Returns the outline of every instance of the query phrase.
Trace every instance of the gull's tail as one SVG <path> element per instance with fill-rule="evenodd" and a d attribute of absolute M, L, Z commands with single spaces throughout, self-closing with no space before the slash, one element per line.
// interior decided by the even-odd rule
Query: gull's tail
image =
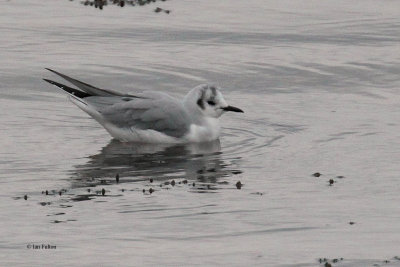
<path fill-rule="evenodd" d="M 102 116 L 101 111 L 102 107 L 120 102 L 129 101 L 134 98 L 140 98 L 145 99 L 146 97 L 132 95 L 128 94 L 124 94 L 111 90 L 102 89 L 75 79 L 63 74 L 47 68 L 46 69 L 58 75 L 74 85 L 80 89 L 73 88 L 63 84 L 47 79 L 42 79 L 45 81 L 60 88 L 69 94 L 69 99 L 76 105 L 81 109 L 87 113 L 96 120 L 108 130 L 106 126 L 107 120 Z"/>
<path fill-rule="evenodd" d="M 85 100 L 85 98 L 95 96 L 118 96 L 119 93 L 115 93 L 103 89 L 97 88 L 93 86 L 77 80 L 60 73 L 54 71 L 50 69 L 47 69 L 57 74 L 78 87 L 80 90 L 76 89 L 60 83 L 47 79 L 42 79 L 45 81 L 60 88 L 69 94 L 69 99 L 76 105 L 95 119 L 101 123 L 102 121 L 102 117 L 100 113 Z"/>

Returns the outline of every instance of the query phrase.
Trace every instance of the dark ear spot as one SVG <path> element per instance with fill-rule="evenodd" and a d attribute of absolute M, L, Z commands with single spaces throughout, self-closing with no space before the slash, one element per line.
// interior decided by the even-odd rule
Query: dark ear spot
<path fill-rule="evenodd" d="M 204 103 L 201 97 L 199 100 L 198 98 L 197 105 L 202 109 L 204 109 Z"/>
<path fill-rule="evenodd" d="M 216 96 L 216 90 L 215 86 L 210 86 L 211 92 L 212 90 L 212 95 L 215 96 Z"/>

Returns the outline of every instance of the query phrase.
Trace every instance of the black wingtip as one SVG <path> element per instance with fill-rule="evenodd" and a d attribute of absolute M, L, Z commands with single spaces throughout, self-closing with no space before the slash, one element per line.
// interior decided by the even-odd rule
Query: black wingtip
<path fill-rule="evenodd" d="M 56 84 L 51 80 L 43 78 L 43 80 L 51 84 Z"/>
<path fill-rule="evenodd" d="M 91 96 L 90 94 L 86 93 L 76 89 L 70 87 L 60 83 L 48 79 L 44 79 L 43 77 L 43 80 L 47 82 L 60 88 L 68 93 L 80 98 L 83 98 Z"/>
<path fill-rule="evenodd" d="M 57 72 L 49 68 L 44 68 L 47 70 L 54 73 L 58 73 Z"/>

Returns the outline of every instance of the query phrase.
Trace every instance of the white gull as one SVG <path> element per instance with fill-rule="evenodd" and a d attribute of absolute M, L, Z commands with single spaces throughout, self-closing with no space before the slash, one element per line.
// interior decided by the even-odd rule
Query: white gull
<path fill-rule="evenodd" d="M 110 90 L 101 89 L 75 79 L 53 70 L 47 69 L 63 78 L 79 88 L 79 90 L 48 79 L 44 80 L 62 89 L 68 93 L 71 101 L 101 124 L 114 138 L 124 142 L 163 143 L 184 143 L 213 141 L 219 138 L 220 131 L 219 117 L 226 111 L 243 112 L 241 109 L 228 105 L 218 87 L 206 84 L 200 85 L 194 88 L 181 100 L 175 98 L 163 92 L 150 91 L 134 94 L 125 94 Z"/>

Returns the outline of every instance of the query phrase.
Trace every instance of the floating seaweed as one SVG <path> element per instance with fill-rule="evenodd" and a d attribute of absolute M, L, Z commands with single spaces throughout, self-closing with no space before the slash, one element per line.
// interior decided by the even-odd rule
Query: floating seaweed
<path fill-rule="evenodd" d="M 101 10 L 106 6 L 111 5 L 120 6 L 118 7 L 133 6 L 143 6 L 154 3 L 159 2 L 164 2 L 167 0 L 85 0 L 80 3 L 86 6 L 91 6 L 97 8 Z M 162 11 L 167 14 L 168 14 L 172 11 L 157 7 L 154 11 L 154 12 L 159 13 Z"/>

